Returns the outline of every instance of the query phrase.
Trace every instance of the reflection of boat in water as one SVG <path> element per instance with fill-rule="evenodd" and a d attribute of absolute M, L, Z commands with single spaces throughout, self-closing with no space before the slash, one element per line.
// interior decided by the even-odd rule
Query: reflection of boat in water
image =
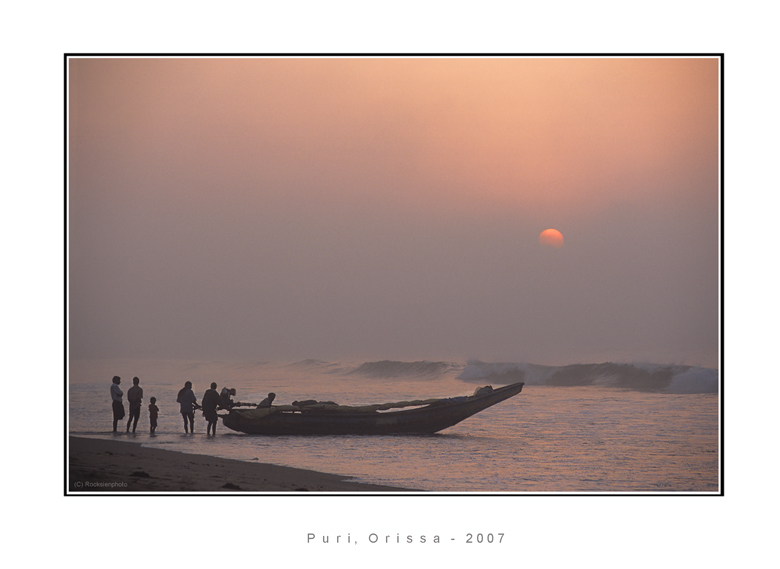
<path fill-rule="evenodd" d="M 431 434 L 452 426 L 489 407 L 520 393 L 524 384 L 518 383 L 495 389 L 485 387 L 477 389 L 473 396 L 422 400 L 362 406 L 344 406 L 333 403 L 304 402 L 295 404 L 249 409 L 232 409 L 222 417 L 225 426 L 236 431 L 251 434 L 274 435 L 377 435 L 400 434 Z"/>

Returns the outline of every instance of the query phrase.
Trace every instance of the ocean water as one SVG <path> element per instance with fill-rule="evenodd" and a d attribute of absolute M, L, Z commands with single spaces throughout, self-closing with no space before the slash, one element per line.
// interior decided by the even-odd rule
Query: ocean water
<path fill-rule="evenodd" d="M 439 493 L 716 493 L 720 491 L 720 430 L 719 376 L 716 369 L 648 364 L 587 364 L 555 367 L 516 363 L 456 362 L 403 362 L 389 361 L 338 363 L 308 360 L 289 364 L 255 362 L 117 361 L 70 362 L 68 389 L 68 430 L 72 435 L 137 441 L 149 447 L 249 461 L 266 462 L 351 476 L 359 481 Z M 341 404 L 363 404 L 472 394 L 477 386 L 527 382 L 522 393 L 437 434 L 428 436 L 256 436 L 236 433 L 219 424 L 216 437 L 206 437 L 206 420 L 196 411 L 196 434 L 185 435 L 175 396 L 186 380 L 192 381 L 199 401 L 211 382 L 237 389 L 236 401 L 259 402 L 271 391 L 277 393 L 276 405 L 304 399 L 332 400 Z M 112 375 L 120 375 L 125 393 L 137 375 L 145 392 L 142 414 L 135 434 L 111 434 L 112 417 L 109 390 Z M 149 436 L 147 404 L 155 395 L 160 412 L 156 436 Z"/>

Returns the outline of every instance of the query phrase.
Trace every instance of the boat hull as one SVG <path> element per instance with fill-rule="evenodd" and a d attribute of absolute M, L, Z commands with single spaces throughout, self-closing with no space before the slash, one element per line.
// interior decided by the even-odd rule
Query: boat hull
<path fill-rule="evenodd" d="M 276 411 L 261 417 L 254 416 L 250 410 L 231 410 L 229 414 L 222 417 L 225 426 L 239 432 L 262 435 L 382 435 L 405 434 L 432 434 L 452 426 L 489 407 L 520 393 L 524 383 L 518 383 L 496 389 L 484 395 L 441 400 L 435 403 L 412 409 L 384 412 L 352 412 L 346 413 L 320 410 Z"/>

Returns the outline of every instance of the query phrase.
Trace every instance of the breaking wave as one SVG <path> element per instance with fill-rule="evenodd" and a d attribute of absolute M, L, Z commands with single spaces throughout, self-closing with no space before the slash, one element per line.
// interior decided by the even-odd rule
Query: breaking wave
<path fill-rule="evenodd" d="M 467 382 L 507 384 L 523 381 L 528 385 L 567 386 L 598 386 L 629 389 L 639 391 L 678 393 L 718 393 L 718 370 L 700 367 L 673 365 L 604 363 L 598 364 L 576 364 L 564 366 L 547 366 L 518 363 L 487 363 L 471 359 L 457 378 Z"/>
<path fill-rule="evenodd" d="M 365 362 L 349 373 L 374 378 L 415 377 L 438 377 L 452 370 L 455 364 L 444 362 L 421 361 L 413 362 L 394 361 L 384 360 L 386 361 L 369 362 Z"/>
<path fill-rule="evenodd" d="M 637 391 L 681 394 L 718 393 L 720 380 L 718 369 L 693 366 L 640 363 L 596 363 L 555 366 L 510 362 L 501 363 L 470 360 L 465 364 L 441 361 L 401 361 L 387 360 L 358 363 L 336 363 L 313 359 L 306 359 L 287 365 L 291 369 L 313 375 L 357 376 L 371 379 L 432 380 L 446 377 L 470 383 L 501 385 L 523 382 L 528 386 L 588 386 L 626 389 Z"/>
<path fill-rule="evenodd" d="M 317 373 L 332 374 L 344 373 L 345 369 L 341 364 L 315 359 L 306 359 L 288 365 L 289 367 L 300 371 L 315 372 Z"/>

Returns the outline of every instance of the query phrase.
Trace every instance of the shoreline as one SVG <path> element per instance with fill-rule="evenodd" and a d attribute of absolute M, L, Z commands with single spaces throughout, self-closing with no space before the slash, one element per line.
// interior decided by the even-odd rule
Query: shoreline
<path fill-rule="evenodd" d="M 199 493 L 218 494 L 270 492 L 274 493 L 325 492 L 357 493 L 420 492 L 407 489 L 356 482 L 345 476 L 265 463 L 254 463 L 160 449 L 142 447 L 140 442 L 86 438 L 69 435 L 67 495 L 88 495 L 98 493 Z"/>

